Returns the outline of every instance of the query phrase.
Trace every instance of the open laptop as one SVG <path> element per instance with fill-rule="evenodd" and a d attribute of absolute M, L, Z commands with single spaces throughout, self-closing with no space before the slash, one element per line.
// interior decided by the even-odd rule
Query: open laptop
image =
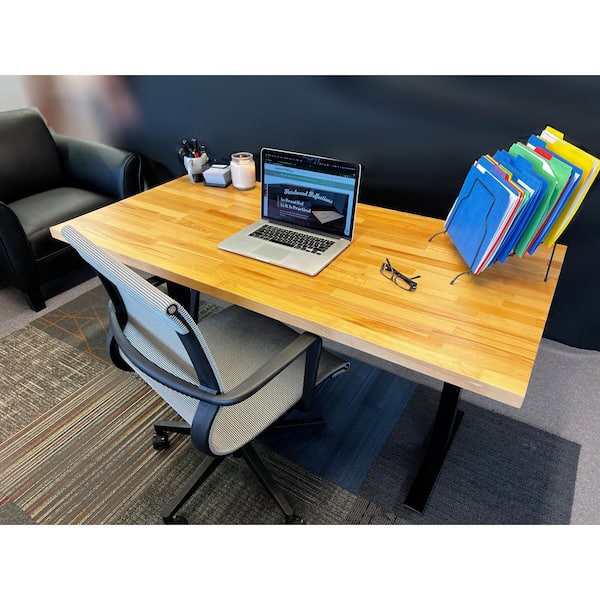
<path fill-rule="evenodd" d="M 218 244 L 219 248 L 310 275 L 316 275 L 350 245 L 353 237 L 355 214 L 362 173 L 362 165 L 335 159 L 282 150 L 262 148 L 260 161 L 261 175 L 261 219 Z"/>

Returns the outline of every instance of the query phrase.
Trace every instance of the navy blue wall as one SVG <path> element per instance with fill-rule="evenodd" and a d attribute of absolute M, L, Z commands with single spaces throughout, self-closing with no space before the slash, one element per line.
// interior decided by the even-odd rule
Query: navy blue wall
<path fill-rule="evenodd" d="M 257 154 L 262 146 L 280 147 L 361 162 L 365 167 L 363 202 L 444 218 L 448 213 L 470 165 L 480 155 L 502 149 L 550 125 L 564 132 L 569 140 L 600 157 L 600 77 L 574 76 L 370 76 L 334 77 L 312 76 L 136 76 L 127 78 L 141 114 L 140 124 L 124 133 L 119 145 L 138 151 L 148 159 L 149 174 L 154 184 L 184 173 L 176 155 L 176 146 L 182 137 L 196 137 L 217 156 L 225 159 L 234 151 L 247 150 Z M 600 287 L 595 276 L 600 270 L 600 189 L 596 184 L 560 241 L 570 247 L 544 336 L 574 346 L 600 350 Z"/>

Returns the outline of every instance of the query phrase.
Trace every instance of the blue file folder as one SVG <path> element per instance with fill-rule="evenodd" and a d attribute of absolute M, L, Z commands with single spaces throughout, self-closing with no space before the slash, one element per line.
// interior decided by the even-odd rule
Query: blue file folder
<path fill-rule="evenodd" d="M 515 209 L 519 197 L 489 171 L 476 162 L 470 169 L 452 209 L 446 220 L 445 229 L 473 273 L 478 273 L 485 264 L 485 259 L 503 234 L 509 218 Z"/>

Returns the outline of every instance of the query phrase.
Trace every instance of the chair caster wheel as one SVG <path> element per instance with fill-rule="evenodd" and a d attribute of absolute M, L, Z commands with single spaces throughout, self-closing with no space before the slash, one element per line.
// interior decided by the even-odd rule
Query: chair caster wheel
<path fill-rule="evenodd" d="M 154 449 L 158 451 L 159 450 L 163 450 L 169 447 L 169 439 L 167 434 L 163 433 L 164 434 L 157 434 L 153 437 L 152 444 Z"/>
<path fill-rule="evenodd" d="M 188 524 L 188 522 L 186 518 L 180 515 L 175 515 L 171 517 L 163 517 L 163 520 L 164 524 Z"/>
<path fill-rule="evenodd" d="M 306 524 L 306 521 L 301 517 L 297 515 L 293 514 L 294 515 L 286 516 L 285 518 L 286 524 L 294 524 L 299 525 Z"/>

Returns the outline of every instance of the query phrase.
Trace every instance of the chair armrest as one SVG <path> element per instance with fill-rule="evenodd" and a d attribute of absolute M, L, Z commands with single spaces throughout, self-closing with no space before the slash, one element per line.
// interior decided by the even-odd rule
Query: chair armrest
<path fill-rule="evenodd" d="M 140 156 L 135 153 L 102 144 L 58 134 L 52 134 L 57 145 L 67 180 L 71 185 L 91 191 L 119 200 L 143 191 L 143 180 Z"/>
<path fill-rule="evenodd" d="M 212 403 L 222 405 L 228 405 L 237 403 L 250 397 L 267 383 L 275 377 L 295 360 L 303 354 L 313 350 L 312 362 L 308 358 L 305 370 L 304 388 L 306 394 L 307 388 L 311 391 L 314 386 L 322 343 L 321 338 L 308 332 L 302 332 L 297 338 L 241 383 L 227 393 L 216 396 Z M 314 369 L 314 373 L 310 372 Z"/>
<path fill-rule="evenodd" d="M 227 406 L 236 404 L 250 397 L 271 380 L 302 354 L 309 353 L 305 370 L 304 388 L 305 392 L 311 392 L 314 386 L 322 342 L 320 337 L 307 332 L 302 333 L 287 346 L 246 379 L 227 393 L 217 395 L 216 391 L 205 390 L 193 383 L 182 379 L 163 369 L 151 362 L 134 347 L 125 336 L 118 321 L 112 301 L 109 305 L 109 313 L 110 329 L 116 343 L 128 360 L 136 367 L 164 385 L 178 392 L 198 400 L 217 406 Z"/>

